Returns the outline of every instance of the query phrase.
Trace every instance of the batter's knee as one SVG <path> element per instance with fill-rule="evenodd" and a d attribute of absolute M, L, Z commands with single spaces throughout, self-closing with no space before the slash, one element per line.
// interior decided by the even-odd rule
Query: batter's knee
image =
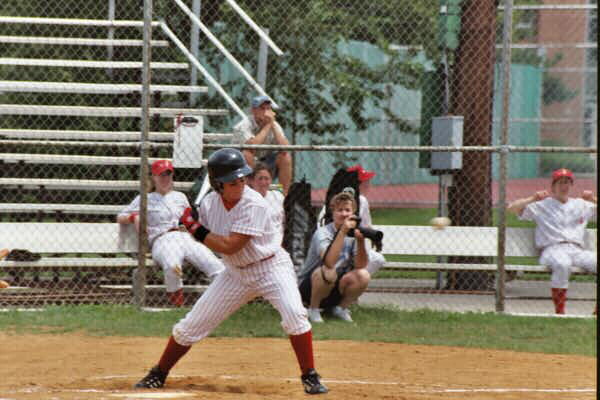
<path fill-rule="evenodd" d="M 301 303 L 300 304 L 289 308 L 287 312 L 282 313 L 282 318 L 281 325 L 286 334 L 291 335 L 299 335 L 305 333 L 311 329 L 311 325 L 308 319 L 307 311 Z"/>
<path fill-rule="evenodd" d="M 202 339 L 207 336 L 211 332 L 204 332 L 200 333 L 196 332 L 192 333 L 187 330 L 184 324 L 183 325 L 181 321 L 175 325 L 172 330 L 172 335 L 176 343 L 182 346 L 191 346 Z"/>

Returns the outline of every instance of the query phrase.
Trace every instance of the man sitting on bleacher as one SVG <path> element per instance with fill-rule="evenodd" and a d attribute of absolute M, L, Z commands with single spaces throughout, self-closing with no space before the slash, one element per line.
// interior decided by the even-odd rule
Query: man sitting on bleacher
<path fill-rule="evenodd" d="M 514 201 L 508 206 L 508 210 L 516 214 L 523 220 L 536 222 L 535 239 L 536 247 L 541 250 L 540 263 L 547 266 L 552 270 L 551 285 L 552 296 L 556 314 L 564 314 L 571 266 L 578 266 L 592 273 L 597 273 L 597 256 L 595 252 L 583 250 L 585 230 L 588 220 L 596 220 L 597 206 L 597 197 L 589 191 L 584 191 L 580 198 L 569 198 L 569 192 L 573 186 L 574 176 L 570 170 L 562 168 L 553 172 L 551 184 L 551 195 L 546 191 L 538 191 L 532 196 Z"/>
<path fill-rule="evenodd" d="M 258 96 L 252 99 L 251 106 L 251 113 L 244 118 L 233 127 L 234 138 L 233 142 L 241 145 L 245 144 L 258 145 L 288 145 L 290 144 L 284 133 L 282 128 L 276 119 L 276 115 L 271 106 L 271 100 L 266 96 Z M 285 151 L 263 150 L 253 150 L 245 149 L 242 152 L 249 166 L 253 169 L 256 161 L 260 161 L 268 165 L 273 178 L 277 177 L 283 189 L 284 196 L 286 196 L 291 185 L 292 175 L 292 159 L 290 153 Z"/>

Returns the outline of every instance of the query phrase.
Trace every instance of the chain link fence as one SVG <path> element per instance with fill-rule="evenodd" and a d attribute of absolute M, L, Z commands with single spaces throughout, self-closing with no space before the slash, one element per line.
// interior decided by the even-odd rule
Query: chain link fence
<path fill-rule="evenodd" d="M 424 248 L 393 250 L 399 242 L 417 241 L 418 232 L 387 232 L 383 252 L 389 265 L 379 270 L 360 302 L 394 301 L 405 309 L 419 308 L 552 313 L 548 273 L 506 269 L 506 276 L 497 273 L 497 251 L 490 253 L 484 231 L 464 230 L 462 254 L 442 250 L 434 244 L 441 233 L 428 227 L 432 216 L 449 216 L 454 227 L 533 228 L 504 213 L 498 198 L 512 201 L 549 187 L 549 173 L 564 166 L 577 175 L 572 195 L 578 197 L 584 189 L 596 192 L 597 82 L 597 1 L 521 1 L 507 2 L 463 0 L 380 1 L 375 2 L 341 1 L 262 2 L 251 0 L 154 0 L 150 65 L 148 141 L 141 141 L 144 8 L 141 1 L 6 1 L 0 5 L 0 113 L 1 162 L 0 185 L 0 248 L 23 249 L 20 260 L 0 260 L 0 277 L 12 285 L 0 293 L 0 306 L 35 306 L 60 303 L 143 303 L 150 306 L 172 306 L 162 268 L 150 248 L 139 249 L 130 229 L 114 222 L 140 192 L 140 164 L 158 161 L 164 158 L 175 162 L 174 190 L 183 192 L 192 203 L 204 180 L 202 165 L 214 149 L 236 143 L 232 129 L 249 110 L 252 97 L 266 93 L 274 100 L 276 117 L 291 145 L 293 181 L 310 183 L 310 195 L 303 191 L 289 203 L 303 205 L 302 222 L 289 210 L 287 234 L 299 238 L 290 251 L 299 269 L 335 171 L 358 164 L 375 173 L 366 192 L 374 225 L 426 227 Z M 596 275 L 574 275 L 571 313 L 590 313 L 595 299 Z M 186 305 L 191 305 L 210 280 L 190 255 L 181 265 Z M 462 141 L 452 137 L 431 138 L 434 116 L 462 116 Z M 417 146 L 478 146 L 447 157 L 452 168 L 431 168 L 432 153 Z M 148 266 L 143 294 L 134 296 L 133 284 L 140 259 Z M 507 250 L 506 265 L 538 265 L 537 256 L 514 256 Z M 480 270 L 425 267 L 417 263 L 491 266 Z M 148 201 L 148 224 L 161 211 Z M 507 10 L 512 14 L 512 30 L 503 26 Z M 506 154 L 505 181 L 500 154 Z M 166 207 L 175 217 L 182 209 Z"/>

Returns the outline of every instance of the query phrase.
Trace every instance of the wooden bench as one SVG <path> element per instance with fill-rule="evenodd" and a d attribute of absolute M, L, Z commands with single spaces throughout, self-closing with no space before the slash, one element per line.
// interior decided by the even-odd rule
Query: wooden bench
<path fill-rule="evenodd" d="M 383 251 L 384 255 L 443 256 L 497 257 L 497 244 L 498 236 L 496 227 L 455 227 L 451 226 L 444 229 L 438 230 L 428 226 L 411 226 L 377 225 L 373 227 L 384 232 Z M 454 270 L 477 271 L 488 271 L 493 272 L 497 270 L 497 264 L 482 263 L 466 264 L 467 263 L 456 264 L 444 262 L 414 262 L 386 261 L 384 268 L 390 270 L 424 270 L 447 271 Z M 538 257 L 539 253 L 534 244 L 534 228 L 506 228 L 506 257 Z M 505 271 L 549 272 L 548 266 L 540 265 L 505 264 Z M 596 229 L 587 229 L 585 248 L 596 252 L 597 244 Z M 572 273 L 587 273 L 582 268 L 574 267 Z"/>

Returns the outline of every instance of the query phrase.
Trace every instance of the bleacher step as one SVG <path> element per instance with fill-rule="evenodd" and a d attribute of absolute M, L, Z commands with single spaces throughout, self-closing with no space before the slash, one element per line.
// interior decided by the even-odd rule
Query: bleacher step
<path fill-rule="evenodd" d="M 102 117 L 141 117 L 142 112 L 141 107 L 97 107 L 75 106 L 37 105 L 0 104 L 0 115 L 35 115 L 58 116 Z M 169 117 L 171 118 L 181 114 L 186 115 L 219 116 L 228 115 L 228 109 L 198 109 L 176 108 L 150 108 L 149 113 L 154 116 Z"/>
<path fill-rule="evenodd" d="M 30 179 L 24 178 L 0 178 L 0 186 L 9 187 L 19 187 L 27 189 L 36 189 L 43 186 L 45 188 L 51 190 L 112 190 L 128 190 L 135 191 L 139 190 L 140 181 L 120 180 L 106 180 L 62 179 L 42 179 L 34 178 Z M 190 190 L 195 182 L 184 182 L 174 181 L 174 190 L 185 191 Z"/>
<path fill-rule="evenodd" d="M 95 83 L 66 82 L 16 81 L 0 81 L 0 91 L 12 92 L 47 93 L 67 93 L 90 94 L 124 94 L 138 92 L 142 92 L 142 85 L 138 84 L 117 84 Z M 176 93 L 180 92 L 189 93 L 206 93 L 209 89 L 205 86 L 194 86 L 190 85 L 186 86 L 176 85 L 150 85 L 150 92 L 167 92 Z"/>
<path fill-rule="evenodd" d="M 31 44 L 54 45 L 96 46 L 122 46 L 129 47 L 133 46 L 142 48 L 144 41 L 139 39 L 107 39 L 85 38 L 55 37 L 25 36 L 12 36 L 0 35 L 0 43 L 11 44 Z M 165 40 L 153 40 L 150 42 L 152 47 L 169 47 L 169 42 Z"/>
<path fill-rule="evenodd" d="M 128 131 L 102 131 L 80 130 L 50 130 L 28 129 L 0 129 L 0 137 L 23 139 L 39 139 L 86 140 L 135 141 L 139 141 L 140 137 L 140 132 Z M 230 133 L 203 133 L 203 141 L 209 141 L 230 140 L 234 134 Z M 174 132 L 149 132 L 149 140 L 154 141 L 173 141 Z"/>
<path fill-rule="evenodd" d="M 40 66 L 49 67 L 93 68 L 110 69 L 142 69 L 143 65 L 141 61 L 103 61 L 91 60 L 47 59 L 25 58 L 0 58 L 0 65 L 23 66 L 32 66 L 36 67 Z M 175 69 L 186 70 L 190 67 L 188 63 L 165 62 L 150 62 L 150 69 L 162 69 L 171 70 Z"/>
<path fill-rule="evenodd" d="M 77 155 L 45 154 L 10 153 L 0 153 L 0 159 L 5 163 L 16 163 L 21 162 L 27 164 L 65 164 L 88 165 L 140 165 L 140 157 L 112 156 L 99 156 Z M 162 158 L 149 158 L 149 164 Z M 206 165 L 206 160 L 202 160 L 203 165 Z"/>

